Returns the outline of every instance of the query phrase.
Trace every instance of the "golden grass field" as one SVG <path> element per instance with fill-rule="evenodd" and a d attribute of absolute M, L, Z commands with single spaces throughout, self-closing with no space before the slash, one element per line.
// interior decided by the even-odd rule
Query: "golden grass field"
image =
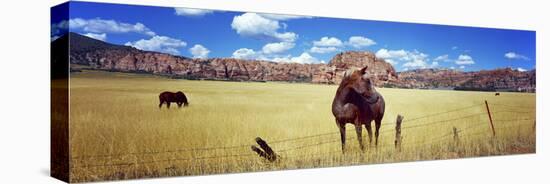
<path fill-rule="evenodd" d="M 380 145 L 368 147 L 364 153 L 359 148 L 353 126 L 348 123 L 346 153 L 342 155 L 338 130 L 331 112 L 331 105 L 337 86 L 312 84 L 267 82 L 268 83 L 179 80 L 148 75 L 86 71 L 71 74 L 70 85 L 70 132 L 71 181 L 86 181 L 184 175 L 194 175 L 351 165 L 455 158 L 526 153 L 534 153 L 536 149 L 535 122 L 535 94 L 519 93 L 503 93 L 496 97 L 493 92 L 477 92 L 378 88 L 386 102 L 386 111 L 381 130 Z M 174 103 L 170 109 L 158 108 L 158 94 L 163 91 L 174 91 L 183 90 L 190 101 L 189 107 L 178 109 Z M 257 136 L 268 142 L 279 156 L 278 160 L 272 163 L 257 156 L 250 148 Z M 396 150 L 393 144 L 395 137 L 395 120 L 398 113 L 404 116 L 402 132 L 403 140 L 401 152 Z M 489 101 L 497 136 L 492 136 L 484 101 Z M 460 130 L 458 143 L 454 141 L 452 133 L 453 126 Z M 201 149 L 199 148 L 229 147 L 225 149 Z M 436 113 L 463 108 L 449 113 Z M 413 120 L 414 118 L 435 114 L 424 118 Z M 363 127 L 363 138 L 367 137 Z"/>

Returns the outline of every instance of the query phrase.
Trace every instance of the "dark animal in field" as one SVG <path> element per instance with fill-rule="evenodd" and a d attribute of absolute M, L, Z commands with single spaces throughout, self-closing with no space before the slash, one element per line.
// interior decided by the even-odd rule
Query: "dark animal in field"
<path fill-rule="evenodd" d="M 186 96 L 183 92 L 179 91 L 175 93 L 166 91 L 164 92 L 163 92 L 159 95 L 159 99 L 160 103 L 159 102 L 159 107 L 160 109 L 165 102 L 168 109 L 169 107 L 170 109 L 170 105 L 173 101 L 174 102 L 180 107 L 181 107 L 183 103 L 184 106 L 188 106 L 188 100 Z"/>
<path fill-rule="evenodd" d="M 498 92 L 494 94 L 496 95 L 494 96 L 500 96 L 500 93 Z"/>
<path fill-rule="evenodd" d="M 369 145 L 372 145 L 372 134 L 371 123 L 374 119 L 376 128 L 375 133 L 376 138 L 375 145 L 378 145 L 379 130 L 381 126 L 382 119 L 384 115 L 385 107 L 385 102 L 381 94 L 376 91 L 370 78 L 367 76 L 366 71 L 367 67 L 350 72 L 346 72 L 338 88 L 332 104 L 332 112 L 335 117 L 336 123 L 340 131 L 342 148 L 342 152 L 344 152 L 346 135 L 346 131 L 345 124 L 348 123 L 354 124 L 361 149 L 364 150 L 364 147 L 362 139 L 362 125 L 364 125 L 367 130 L 369 138 Z"/>

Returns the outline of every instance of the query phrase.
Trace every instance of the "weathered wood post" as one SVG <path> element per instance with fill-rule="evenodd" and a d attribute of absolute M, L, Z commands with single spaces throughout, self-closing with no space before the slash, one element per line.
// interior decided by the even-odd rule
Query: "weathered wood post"
<path fill-rule="evenodd" d="M 490 125 L 492 130 L 493 136 L 494 138 L 496 135 L 496 134 L 493 123 L 492 118 L 489 107 L 487 100 L 485 100 L 485 103 L 489 119 Z"/>
<path fill-rule="evenodd" d="M 397 115 L 396 124 L 396 135 L 394 145 L 395 143 L 395 149 L 396 147 L 397 151 L 401 151 L 401 144 L 402 140 L 401 133 L 401 127 L 402 121 L 404 117 L 401 115 Z"/>
<path fill-rule="evenodd" d="M 459 137 L 458 133 L 459 133 L 458 129 L 455 127 L 453 127 L 453 136 L 454 134 L 453 138 L 456 146 L 457 144 L 458 146 L 459 141 Z"/>
<path fill-rule="evenodd" d="M 453 136 L 453 140 L 454 140 L 452 144 L 450 145 L 452 145 L 451 149 L 454 153 L 455 152 L 459 151 L 460 140 L 459 139 L 459 134 L 460 130 L 459 130 L 455 127 L 453 125 L 453 132 L 452 130 Z"/>
<path fill-rule="evenodd" d="M 275 161 L 277 158 L 277 156 L 270 146 L 268 145 L 266 141 L 265 141 L 259 137 L 258 136 L 255 140 L 260 147 L 260 148 L 257 147 L 253 145 L 254 146 L 251 146 L 252 151 L 256 152 L 259 156 L 264 158 L 270 161 L 271 162 Z"/>

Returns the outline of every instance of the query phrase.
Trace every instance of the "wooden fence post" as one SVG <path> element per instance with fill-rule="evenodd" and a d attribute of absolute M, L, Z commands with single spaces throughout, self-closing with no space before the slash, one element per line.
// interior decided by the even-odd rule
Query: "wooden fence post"
<path fill-rule="evenodd" d="M 276 160 L 277 158 L 277 156 L 270 146 L 268 145 L 266 141 L 265 141 L 259 137 L 258 136 L 255 140 L 260 147 L 260 148 L 257 147 L 253 145 L 254 146 L 251 146 L 252 151 L 256 152 L 259 156 L 264 158 L 272 162 Z"/>
<path fill-rule="evenodd" d="M 459 137 L 458 133 L 459 133 L 458 129 L 455 127 L 453 127 L 453 136 L 454 134 L 453 138 L 454 136 L 455 145 L 458 145 L 459 141 Z"/>
<path fill-rule="evenodd" d="M 485 103 L 489 119 L 490 125 L 492 130 L 493 136 L 494 138 L 496 135 L 496 133 L 494 127 L 492 118 L 489 107 L 487 100 L 485 100 Z"/>
<path fill-rule="evenodd" d="M 402 140 L 401 133 L 401 127 L 402 121 L 404 117 L 402 115 L 398 115 L 396 121 L 396 135 L 394 145 L 395 143 L 395 148 L 399 151 L 401 151 L 401 144 Z"/>

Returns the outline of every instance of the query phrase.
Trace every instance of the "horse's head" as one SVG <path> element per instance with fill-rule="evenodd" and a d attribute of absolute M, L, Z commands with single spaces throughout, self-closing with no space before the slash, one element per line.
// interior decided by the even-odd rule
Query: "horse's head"
<path fill-rule="evenodd" d="M 364 68 L 350 72 L 345 72 L 344 75 L 343 84 L 345 81 L 345 85 L 349 87 L 357 93 L 363 96 L 368 98 L 374 95 L 375 91 L 372 82 L 370 78 L 366 72 L 368 66 L 365 66 Z"/>

